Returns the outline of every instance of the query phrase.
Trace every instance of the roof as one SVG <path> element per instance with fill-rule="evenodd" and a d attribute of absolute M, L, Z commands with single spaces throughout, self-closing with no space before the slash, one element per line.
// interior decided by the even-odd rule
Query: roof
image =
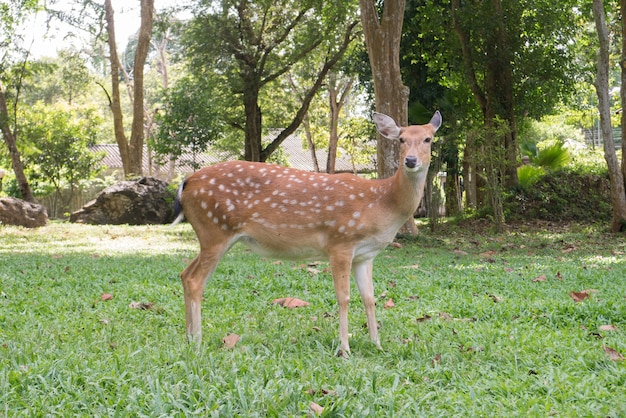
<path fill-rule="evenodd" d="M 292 134 L 285 139 L 281 146 L 290 167 L 308 171 L 316 171 L 310 150 L 303 147 L 303 142 L 299 136 Z M 228 153 L 208 149 L 205 153 L 185 153 L 177 160 L 175 170 L 179 173 L 189 173 L 195 171 L 194 167 L 201 167 L 232 159 Z M 104 151 L 105 155 L 100 164 L 110 169 L 122 169 L 123 165 L 117 144 L 100 144 L 89 147 L 92 151 L 97 152 Z M 353 172 L 354 168 L 349 154 L 342 149 L 339 149 L 335 165 L 335 172 Z M 159 165 L 152 161 L 153 170 L 149 170 L 150 164 L 147 149 L 144 146 L 143 161 L 143 173 L 159 172 Z M 316 157 L 321 171 L 325 171 L 327 160 L 327 150 L 316 150 Z M 375 171 L 375 158 L 374 155 L 368 164 L 356 164 L 356 171 L 361 172 L 368 172 Z M 268 134 L 264 139 L 270 140 L 272 136 Z"/>

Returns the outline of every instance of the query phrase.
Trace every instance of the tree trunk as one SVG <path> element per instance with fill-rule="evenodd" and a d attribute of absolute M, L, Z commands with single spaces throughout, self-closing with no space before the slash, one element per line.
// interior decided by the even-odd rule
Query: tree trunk
<path fill-rule="evenodd" d="M 315 144 L 313 140 L 313 136 L 311 130 L 310 122 L 308 112 L 303 119 L 303 125 L 306 139 L 309 151 L 310 151 L 313 164 L 315 172 L 320 172 L 319 163 L 317 157 Z"/>
<path fill-rule="evenodd" d="M 622 108 L 621 117 L 621 150 L 622 152 L 621 161 L 622 177 L 626 183 L 626 112 L 624 109 L 626 105 L 626 0 L 620 0 L 620 7 L 622 40 L 621 61 L 621 82 L 620 95 Z"/>
<path fill-rule="evenodd" d="M 253 162 L 265 161 L 266 158 L 262 158 L 262 116 L 260 107 L 258 103 L 259 93 L 259 80 L 248 80 L 246 90 L 243 94 L 244 98 L 244 107 L 246 119 L 245 132 L 245 153 L 244 157 L 246 161 L 255 161 Z M 255 77 L 253 74 L 251 77 Z"/>
<path fill-rule="evenodd" d="M 338 131 L 339 117 L 341 110 L 346 103 L 347 97 L 352 88 L 353 80 L 347 80 L 343 82 L 341 89 L 338 85 L 337 76 L 335 73 L 330 73 L 328 81 L 329 102 L 330 114 L 330 129 L 328 155 L 326 173 L 335 173 L 336 160 L 339 137 Z"/>
<path fill-rule="evenodd" d="M 15 174 L 22 199 L 31 202 L 35 202 L 29 183 L 25 174 L 20 152 L 17 147 L 17 140 L 14 131 L 11 130 L 10 123 L 9 113 L 3 84 L 0 80 L 0 126 L 5 143 L 9 151 L 11 157 L 12 167 Z"/>
<path fill-rule="evenodd" d="M 154 8 L 154 0 L 141 0 L 141 21 L 134 62 L 133 71 L 133 92 L 134 96 L 133 103 L 133 115 L 130 145 L 129 143 L 130 172 L 125 175 L 140 176 L 143 174 L 143 148 L 145 136 L 144 124 L 145 120 L 144 113 L 144 69 L 145 63 L 149 49 L 152 32 Z"/>
<path fill-rule="evenodd" d="M 604 147 L 604 154 L 608 167 L 611 189 L 611 197 L 613 212 L 613 218 L 611 224 L 611 231 L 618 232 L 626 225 L 626 193 L 623 175 L 618 162 L 616 154 L 610 115 L 609 80 L 609 51 L 610 47 L 608 29 L 606 25 L 604 8 L 602 0 L 593 0 L 593 13 L 600 46 L 599 52 L 595 85 L 599 103 L 600 121 Z"/>
<path fill-rule="evenodd" d="M 400 69 L 400 45 L 406 0 L 388 0 L 384 1 L 381 18 L 379 17 L 376 0 L 360 0 L 361 20 L 374 83 L 375 103 L 376 110 L 391 117 L 399 124 L 405 127 L 408 123 L 408 106 L 409 88 L 403 84 Z M 377 134 L 377 167 L 379 179 L 392 176 L 398 168 L 399 150 L 399 142 L 391 141 Z M 405 234 L 416 235 L 418 231 L 411 217 L 398 232 Z"/>
<path fill-rule="evenodd" d="M 110 0 L 105 0 L 105 16 L 109 50 L 110 55 L 111 83 L 112 90 L 109 105 L 111 109 L 113 118 L 115 138 L 118 146 L 125 176 L 132 172 L 131 160 L 129 146 L 124 129 L 123 118 L 120 99 L 120 86 L 119 75 L 121 66 L 117 52 L 117 48 L 115 35 L 114 14 L 113 8 Z"/>

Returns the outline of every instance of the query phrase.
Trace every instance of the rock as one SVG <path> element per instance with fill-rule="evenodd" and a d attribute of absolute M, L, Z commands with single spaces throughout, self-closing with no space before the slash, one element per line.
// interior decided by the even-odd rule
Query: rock
<path fill-rule="evenodd" d="M 88 203 L 81 209 L 71 214 L 70 222 L 93 224 L 128 224 L 132 225 L 153 224 L 165 224 L 173 221 L 173 209 L 174 193 L 167 188 L 167 183 L 158 179 L 150 177 L 145 177 L 137 181 L 122 181 L 102 191 L 95 200 Z"/>
<path fill-rule="evenodd" d="M 47 212 L 44 206 L 19 199 L 11 197 L 7 197 L 3 198 L 0 198 L 0 224 L 7 225 L 15 225 L 30 228 L 34 228 L 44 226 L 47 224 L 48 218 Z"/>

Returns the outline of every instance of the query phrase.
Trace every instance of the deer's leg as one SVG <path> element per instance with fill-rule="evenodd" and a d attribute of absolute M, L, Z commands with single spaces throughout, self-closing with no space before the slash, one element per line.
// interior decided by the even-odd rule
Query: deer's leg
<path fill-rule="evenodd" d="M 186 315 L 186 328 L 188 341 L 200 344 L 202 339 L 201 318 L 201 305 L 204 289 L 207 281 L 214 271 L 218 263 L 225 252 L 224 246 L 210 249 L 202 249 L 198 255 L 183 271 L 180 276 L 183 284 Z"/>
<path fill-rule="evenodd" d="M 377 324 L 375 316 L 375 300 L 372 276 L 373 260 L 369 260 L 356 264 L 354 264 L 353 269 L 358 288 L 366 311 L 368 329 L 370 338 L 376 345 L 380 349 L 382 349 L 380 343 Z"/>
<path fill-rule="evenodd" d="M 334 287 L 338 304 L 339 328 L 339 336 L 340 344 L 337 355 L 347 357 L 350 353 L 348 331 L 348 308 L 350 297 L 350 275 L 352 260 L 352 251 L 348 252 L 342 252 L 331 254 L 330 259 Z"/>

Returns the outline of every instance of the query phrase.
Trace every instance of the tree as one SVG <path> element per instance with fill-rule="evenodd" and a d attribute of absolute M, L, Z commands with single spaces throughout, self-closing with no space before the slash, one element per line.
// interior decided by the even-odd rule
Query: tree
<path fill-rule="evenodd" d="M 410 109 L 420 110 L 435 103 L 442 108 L 453 131 L 447 133 L 446 140 L 454 137 L 458 147 L 455 151 L 447 142 L 441 154 L 448 158 L 463 155 L 464 186 L 469 205 L 480 208 L 490 205 L 483 190 L 487 187 L 485 167 L 476 162 L 488 154 L 466 142 L 467 134 L 479 126 L 485 131 L 499 132 L 503 135 L 496 144 L 506 150 L 504 175 L 499 180 L 503 190 L 515 185 L 518 149 L 518 127 L 525 118 L 538 119 L 552 112 L 560 105 L 571 102 L 577 82 L 581 82 L 581 60 L 575 55 L 586 42 L 578 42 L 584 34 L 581 8 L 577 0 L 550 2 L 531 0 L 514 1 L 508 0 L 469 1 L 449 0 L 409 1 L 403 56 L 407 57 L 404 68 L 405 77 L 411 90 Z M 448 159 L 445 166 L 448 173 L 458 171 L 456 164 Z M 498 119 L 509 125 L 507 130 L 502 129 Z"/>
<path fill-rule="evenodd" d="M 289 0 L 252 2 L 245 0 L 222 0 L 216 8 L 213 1 L 203 0 L 188 31 L 188 47 L 193 71 L 203 71 L 207 66 L 211 66 L 227 77 L 230 90 L 242 100 L 245 121 L 233 120 L 229 124 L 241 127 L 245 134 L 244 159 L 252 161 L 265 161 L 280 145 L 284 140 L 300 126 L 312 99 L 320 88 L 329 70 L 336 64 L 355 37 L 357 21 L 352 21 L 353 13 L 350 3 L 336 3 L 328 4 L 318 0 L 295 2 Z M 263 112 L 260 103 L 262 90 L 288 72 L 293 65 L 303 60 L 318 48 L 326 52 L 325 58 L 295 114 L 286 122 L 286 126 L 266 145 L 262 144 Z"/>
<path fill-rule="evenodd" d="M 403 84 L 400 66 L 400 45 L 406 0 L 384 0 L 381 16 L 378 10 L 376 0 L 360 0 L 361 20 L 373 78 L 376 111 L 391 116 L 399 125 L 404 126 L 408 124 L 408 101 L 409 89 Z M 397 142 L 388 140 L 378 134 L 377 149 L 378 177 L 383 178 L 392 176 L 397 169 L 397 161 L 399 154 L 399 148 Z"/>
<path fill-rule="evenodd" d="M 381 16 L 375 0 L 360 0 L 361 20 L 373 78 L 376 111 L 391 116 L 400 126 L 406 126 L 408 122 L 408 102 L 409 90 L 402 80 L 400 64 L 400 46 L 406 0 L 384 0 Z M 398 168 L 399 148 L 397 141 L 388 140 L 377 133 L 377 165 L 379 178 L 384 178 L 392 176 Z M 401 229 L 400 233 L 416 235 L 417 229 L 411 217 Z"/>
<path fill-rule="evenodd" d="M 21 196 L 26 201 L 35 202 L 27 177 L 25 173 L 21 155 L 17 145 L 17 112 L 20 92 L 24 71 L 28 61 L 29 52 L 15 47 L 21 41 L 21 37 L 17 34 L 17 28 L 29 14 L 35 11 L 38 6 L 38 0 L 24 0 L 11 5 L 0 7 L 0 23 L 4 27 L 0 34 L 0 45 L 3 53 L 0 59 L 0 129 L 11 158 L 12 167 L 16 177 Z M 21 66 L 13 67 L 16 57 L 10 55 L 11 50 L 16 52 L 22 62 Z M 8 94 L 5 84 L 8 80 L 13 86 L 14 93 L 12 97 Z M 17 69 L 17 74 L 11 74 L 11 69 Z"/>
<path fill-rule="evenodd" d="M 611 197 L 613 212 L 613 216 L 611 224 L 611 230 L 616 233 L 626 227 L 626 189 L 624 181 L 624 175 L 620 168 L 616 155 L 611 122 L 609 92 L 609 52 L 610 44 L 604 9 L 603 0 L 592 0 L 593 12 L 599 43 L 599 49 L 596 80 L 594 84 L 596 88 L 598 99 L 598 106 L 600 114 L 600 122 L 604 146 L 604 154 L 608 167 L 611 189 Z M 626 71 L 626 62 L 622 61 L 622 72 Z M 625 2 L 621 0 L 622 8 Z M 626 26 L 626 21 L 621 23 Z M 626 88 L 623 84 L 622 90 Z M 623 143 L 625 138 L 621 138 Z"/>
<path fill-rule="evenodd" d="M 21 141 L 26 145 L 24 156 L 33 185 L 38 192 L 46 195 L 50 187 L 55 191 L 50 214 L 58 213 L 60 209 L 66 210 L 82 182 L 90 179 L 98 172 L 97 164 L 103 156 L 92 153 L 88 147 L 95 143 L 99 118 L 95 108 L 71 109 L 64 104 L 46 105 L 40 102 L 23 111 L 20 120 Z M 63 190 L 69 190 L 65 201 L 59 201 Z"/>
<path fill-rule="evenodd" d="M 123 68 L 118 55 L 116 41 L 114 11 L 110 0 L 105 0 L 104 4 L 108 46 L 110 55 L 111 88 L 112 87 L 109 103 L 113 116 L 115 137 L 118 145 L 123 164 L 125 176 L 141 176 L 143 169 L 142 165 L 144 140 L 145 136 L 144 129 L 144 68 L 151 40 L 154 10 L 154 0 L 141 0 L 141 23 L 137 40 L 137 47 L 134 59 L 132 80 L 133 86 L 133 111 L 130 142 L 127 138 L 124 127 L 120 96 L 120 84 L 119 75 Z M 132 81 L 127 77 L 127 83 Z"/>

